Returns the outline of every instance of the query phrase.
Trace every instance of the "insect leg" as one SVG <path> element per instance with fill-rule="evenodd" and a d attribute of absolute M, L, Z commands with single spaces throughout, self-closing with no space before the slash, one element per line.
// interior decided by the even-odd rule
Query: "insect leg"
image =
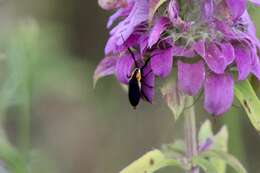
<path fill-rule="evenodd" d="M 131 75 L 127 74 L 127 78 L 130 79 L 131 77 Z"/>
<path fill-rule="evenodd" d="M 153 57 L 160 54 L 161 53 L 156 53 L 158 54 L 155 54 L 151 56 L 147 59 L 145 63 L 141 68 L 142 71 L 146 66 L 147 66 L 151 59 Z"/>
<path fill-rule="evenodd" d="M 149 102 L 149 99 L 148 98 L 142 90 L 141 91 L 142 96 L 146 99 L 145 100 Z"/>

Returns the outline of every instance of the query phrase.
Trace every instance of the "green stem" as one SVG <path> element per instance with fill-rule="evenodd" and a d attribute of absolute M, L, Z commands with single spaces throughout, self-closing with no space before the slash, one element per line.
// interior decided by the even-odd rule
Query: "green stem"
<path fill-rule="evenodd" d="M 20 114 L 18 117 L 18 122 L 17 126 L 18 130 L 17 141 L 18 147 L 23 156 L 27 159 L 29 157 L 27 157 L 29 152 L 30 144 L 30 113 L 31 111 L 29 103 L 26 103 L 22 105 L 20 110 Z"/>
<path fill-rule="evenodd" d="M 28 74 L 28 78 L 26 82 L 21 88 L 21 89 L 23 93 L 24 101 L 23 99 L 23 104 L 21 105 L 20 114 L 18 118 L 18 136 L 17 134 L 18 147 L 20 151 L 25 159 L 26 161 L 28 158 L 31 142 L 31 138 L 30 140 L 31 134 L 30 132 L 31 128 L 31 114 L 32 94 L 32 80 L 30 73 Z"/>
<path fill-rule="evenodd" d="M 198 155 L 196 131 L 196 124 L 195 115 L 194 106 L 193 106 L 184 111 L 184 131 L 185 135 L 186 153 L 187 157 L 189 161 L 191 161 L 193 156 L 197 156 Z M 189 106 L 193 104 L 193 98 L 191 97 L 187 97 L 186 104 L 187 105 Z M 192 167 L 193 168 L 186 173 L 199 173 L 199 169 Z"/>

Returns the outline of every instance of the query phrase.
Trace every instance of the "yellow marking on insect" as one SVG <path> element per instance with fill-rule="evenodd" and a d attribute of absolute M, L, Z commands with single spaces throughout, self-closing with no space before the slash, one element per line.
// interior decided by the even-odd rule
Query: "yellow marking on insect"
<path fill-rule="evenodd" d="M 136 79 L 139 81 L 141 81 L 141 77 L 142 79 L 141 74 L 141 70 L 139 68 L 136 74 Z"/>

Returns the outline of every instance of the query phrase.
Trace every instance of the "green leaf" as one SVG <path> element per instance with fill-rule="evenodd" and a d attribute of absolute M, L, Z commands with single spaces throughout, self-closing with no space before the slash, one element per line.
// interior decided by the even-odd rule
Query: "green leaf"
<path fill-rule="evenodd" d="M 157 10 L 163 3 L 167 1 L 168 0 L 150 0 L 149 3 L 149 22 L 151 22 L 153 18 L 153 17 Z"/>
<path fill-rule="evenodd" d="M 219 132 L 214 136 L 213 141 L 214 145 L 213 143 L 213 149 L 224 151 L 227 151 L 228 149 L 228 131 L 226 126 L 223 126 Z"/>
<path fill-rule="evenodd" d="M 205 171 L 203 172 L 210 173 L 219 173 L 216 169 L 216 168 L 213 164 L 213 163 L 206 159 L 201 157 L 194 157 L 192 160 L 194 164 L 199 166 L 200 167 Z"/>
<path fill-rule="evenodd" d="M 238 173 L 247 173 L 246 169 L 243 166 L 235 157 L 223 151 L 217 150 L 210 150 L 206 151 L 200 154 L 200 156 L 210 158 L 215 158 L 220 159 L 224 161 L 229 165 Z"/>
<path fill-rule="evenodd" d="M 169 146 L 171 148 L 176 151 L 183 152 L 185 152 L 185 144 L 183 140 L 176 140 L 173 144 Z"/>
<path fill-rule="evenodd" d="M 219 150 L 225 152 L 227 152 L 228 148 L 228 131 L 226 126 L 223 126 L 219 132 L 213 137 L 213 144 L 212 149 Z M 213 165 L 217 168 L 218 172 L 219 173 L 225 173 L 226 171 L 226 162 L 221 159 L 215 158 L 211 158 L 210 160 Z"/>
<path fill-rule="evenodd" d="M 209 138 L 213 137 L 213 134 L 211 122 L 208 120 L 206 120 L 202 125 L 200 128 L 198 135 L 199 141 L 200 145 L 201 144 Z"/>
<path fill-rule="evenodd" d="M 172 112 L 174 116 L 175 120 L 177 120 L 181 114 L 182 114 L 185 107 L 185 104 L 186 96 L 178 87 L 174 81 L 170 81 L 164 85 L 161 89 L 161 92 L 165 101 Z"/>
<path fill-rule="evenodd" d="M 260 132 L 260 102 L 253 89 L 251 85 L 248 80 L 238 82 L 235 86 L 235 95 L 238 99 L 242 105 L 246 112 L 251 122 L 257 131 Z"/>
<path fill-rule="evenodd" d="M 206 120 L 202 125 L 199 131 L 198 137 L 199 139 L 199 143 L 202 144 L 209 138 L 212 140 L 212 146 L 209 147 L 212 149 L 224 151 L 227 151 L 228 143 L 228 132 L 226 126 L 223 126 L 219 132 L 215 135 L 213 135 L 212 126 L 211 122 L 208 120 Z M 214 158 L 210 158 L 209 162 L 210 161 L 214 165 L 216 169 L 217 167 L 218 173 L 225 173 L 226 169 L 226 163 L 222 159 Z"/>
<path fill-rule="evenodd" d="M 147 153 L 137 160 L 132 163 L 120 172 L 121 173 L 152 173 L 161 168 L 169 166 L 177 166 L 182 168 L 182 167 L 179 161 L 171 159 L 167 159 L 161 151 L 157 150 L 154 150 Z"/>
<path fill-rule="evenodd" d="M 163 144 L 162 147 L 162 151 L 165 156 L 166 157 L 172 159 L 182 158 L 185 157 L 185 144 L 183 140 L 177 140 L 172 144 Z"/>

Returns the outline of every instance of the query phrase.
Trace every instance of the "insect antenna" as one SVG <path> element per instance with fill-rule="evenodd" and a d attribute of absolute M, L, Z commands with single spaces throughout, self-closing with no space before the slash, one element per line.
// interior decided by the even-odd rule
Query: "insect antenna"
<path fill-rule="evenodd" d="M 135 65 L 135 67 L 138 67 L 135 56 L 133 52 L 128 46 L 126 42 L 123 37 L 122 33 L 121 32 L 122 41 L 123 39 L 124 44 L 128 50 L 128 52 L 129 52 L 131 56 L 134 61 Z"/>
<path fill-rule="evenodd" d="M 155 55 L 159 55 L 159 53 L 157 54 L 155 54 L 147 58 L 147 61 L 146 59 L 145 63 L 141 68 L 142 71 L 148 64 L 152 57 L 157 56 Z"/>
<path fill-rule="evenodd" d="M 148 58 L 145 62 L 145 63 L 142 67 L 141 69 L 143 70 L 148 64 L 152 57 L 159 55 L 161 53 L 157 53 L 155 54 L 154 54 L 149 57 Z"/>
<path fill-rule="evenodd" d="M 150 56 L 145 62 L 143 66 L 142 65 L 141 70 L 143 70 L 148 64 L 150 60 L 153 56 Z"/>

